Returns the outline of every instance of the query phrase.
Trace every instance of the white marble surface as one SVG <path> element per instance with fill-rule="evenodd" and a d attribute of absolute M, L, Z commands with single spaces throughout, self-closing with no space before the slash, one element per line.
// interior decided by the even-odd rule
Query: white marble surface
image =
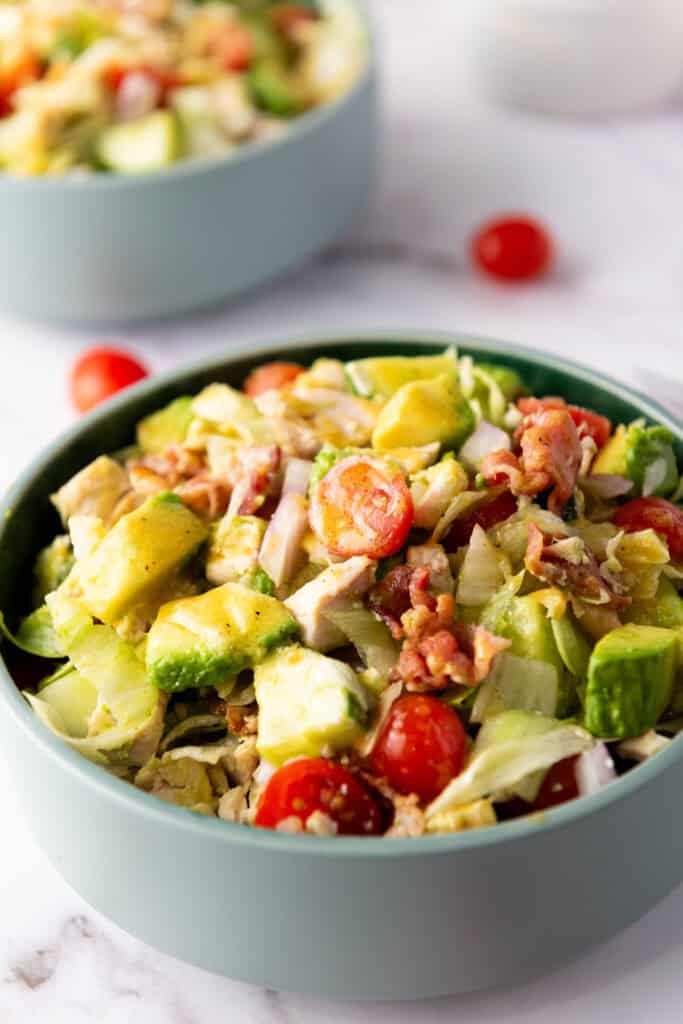
<path fill-rule="evenodd" d="M 186 359 L 247 344 L 249 338 L 378 326 L 443 328 L 491 334 L 569 355 L 651 391 L 650 370 L 663 375 L 674 402 L 683 390 L 683 134 L 683 108 L 674 103 L 650 116 L 596 123 L 550 121 L 488 107 L 473 89 L 466 63 L 466 5 L 433 0 L 418 21 L 415 0 L 374 0 L 383 41 L 385 134 L 381 184 L 370 220 L 334 252 L 263 291 L 209 316 L 117 334 L 158 370 Z M 30 838 L 7 773 L 3 771 L 3 838 L 0 847 L 0 1023 L 44 1021 L 53 1024 L 212 1024 L 222 1020 L 253 1024 L 337 1024 L 384 1021 L 537 1024 L 671 1022 L 680 1020 L 683 887 L 629 932 L 565 970 L 524 988 L 417 1005 L 342 1005 L 259 991 L 207 975 L 146 948 L 100 918 L 58 879 Z M 77 351 L 94 339 L 86 332 L 57 330 L 0 317 L 0 431 L 0 487 L 8 482 L 26 459 L 71 419 L 65 391 L 66 371 Z M 561 256 L 555 276 L 535 287 L 498 288 L 474 276 L 463 250 L 469 233 L 483 217 L 513 207 L 545 217 L 555 232 Z"/>

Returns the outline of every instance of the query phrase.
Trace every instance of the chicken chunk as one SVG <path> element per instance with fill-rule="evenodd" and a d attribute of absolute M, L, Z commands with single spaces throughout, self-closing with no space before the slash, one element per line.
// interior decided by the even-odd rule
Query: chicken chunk
<path fill-rule="evenodd" d="M 119 463 L 107 456 L 100 456 L 73 477 L 51 497 L 65 525 L 74 514 L 97 516 L 109 527 L 124 512 L 130 511 L 127 500 L 131 487 L 128 475 Z"/>
<path fill-rule="evenodd" d="M 352 599 L 362 596 L 375 582 L 376 562 L 364 556 L 354 556 L 343 562 L 331 566 L 291 595 L 284 603 L 296 618 L 300 626 L 304 644 L 318 651 L 327 651 L 344 642 L 344 635 L 326 618 L 327 614 Z"/>

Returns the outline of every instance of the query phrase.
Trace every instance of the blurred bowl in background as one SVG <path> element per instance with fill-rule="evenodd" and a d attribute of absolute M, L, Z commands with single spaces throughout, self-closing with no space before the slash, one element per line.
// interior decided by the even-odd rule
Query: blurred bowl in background
<path fill-rule="evenodd" d="M 356 5 L 367 31 L 367 59 L 357 81 L 347 94 L 292 121 L 286 133 L 272 141 L 250 144 L 229 157 L 182 162 L 166 170 L 142 175 L 97 174 L 56 178 L 21 178 L 0 174 L 0 309 L 38 319 L 90 323 L 126 323 L 176 315 L 211 306 L 270 279 L 332 243 L 359 218 L 369 199 L 374 175 L 376 132 L 376 67 L 370 30 L 361 1 Z"/>
<path fill-rule="evenodd" d="M 649 107 L 673 95 L 683 79 L 683 5 L 680 0 L 477 0 L 471 5 L 469 50 L 476 77 L 489 96 L 501 102 L 547 113 L 578 115 L 605 115 Z"/>

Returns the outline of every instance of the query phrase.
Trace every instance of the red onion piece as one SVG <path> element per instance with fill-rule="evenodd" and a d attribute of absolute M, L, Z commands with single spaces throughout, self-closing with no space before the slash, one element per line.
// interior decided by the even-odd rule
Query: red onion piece
<path fill-rule="evenodd" d="M 306 500 L 302 494 L 290 493 L 282 497 L 264 535 L 259 555 L 259 564 L 277 586 L 287 582 L 295 573 L 302 556 L 301 544 L 308 527 L 308 509 Z"/>
<path fill-rule="evenodd" d="M 282 491 L 283 495 L 291 493 L 306 495 L 309 486 L 310 476 L 313 464 L 310 460 L 293 457 L 287 458 Z"/>

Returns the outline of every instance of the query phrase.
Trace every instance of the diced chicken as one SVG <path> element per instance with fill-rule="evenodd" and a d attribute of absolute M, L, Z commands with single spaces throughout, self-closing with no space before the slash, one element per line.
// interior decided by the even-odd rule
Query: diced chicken
<path fill-rule="evenodd" d="M 232 822 L 240 822 L 247 808 L 245 788 L 239 785 L 229 789 L 220 798 L 217 811 L 219 817 L 224 820 Z"/>
<path fill-rule="evenodd" d="M 453 593 L 454 587 L 454 582 L 448 557 L 443 547 L 438 544 L 426 544 L 408 548 L 406 561 L 408 566 L 412 568 L 429 568 L 429 588 L 436 593 Z"/>
<path fill-rule="evenodd" d="M 327 618 L 327 614 L 352 599 L 362 596 L 375 582 L 376 562 L 364 556 L 354 556 L 341 563 L 329 567 L 287 599 L 285 604 L 296 618 L 301 628 L 303 642 L 309 647 L 319 651 L 329 650 L 345 642 L 343 635 Z"/>
<path fill-rule="evenodd" d="M 100 456 L 73 477 L 51 497 L 65 525 L 74 514 L 97 516 L 108 526 L 112 525 L 121 514 L 122 507 L 129 511 L 124 502 L 131 490 L 130 482 L 127 474 L 120 464 L 108 456 Z"/>

